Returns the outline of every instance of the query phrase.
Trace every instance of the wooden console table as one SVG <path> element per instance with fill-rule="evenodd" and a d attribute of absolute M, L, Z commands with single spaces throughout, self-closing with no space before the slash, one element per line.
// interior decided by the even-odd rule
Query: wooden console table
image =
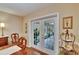
<path fill-rule="evenodd" d="M 4 37 L 0 37 L 0 47 L 3 46 L 8 45 L 8 36 Z"/>

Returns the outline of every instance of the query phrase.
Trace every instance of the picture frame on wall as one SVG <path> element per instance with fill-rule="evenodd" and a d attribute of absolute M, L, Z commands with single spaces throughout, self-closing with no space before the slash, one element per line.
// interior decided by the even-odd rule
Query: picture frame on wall
<path fill-rule="evenodd" d="M 63 17 L 63 29 L 72 29 L 73 27 L 73 16 L 69 16 L 67 17 Z"/>
<path fill-rule="evenodd" d="M 25 33 L 27 33 L 27 23 L 25 23 Z"/>

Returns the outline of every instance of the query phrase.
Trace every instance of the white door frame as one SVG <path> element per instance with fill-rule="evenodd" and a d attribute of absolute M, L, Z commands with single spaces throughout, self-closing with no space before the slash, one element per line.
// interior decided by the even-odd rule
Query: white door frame
<path fill-rule="evenodd" d="M 59 52 L 59 13 L 53 13 L 43 16 L 32 19 L 29 24 L 30 28 L 29 26 L 29 41 L 30 39 L 29 43 L 30 41 L 30 46 L 40 50 L 41 51 L 45 52 L 49 54 L 58 54 Z M 55 40 L 55 46 L 54 44 L 55 48 L 54 51 L 51 52 L 51 51 L 44 50 L 43 48 L 35 46 L 33 44 L 32 34 L 31 29 L 32 29 L 31 24 L 32 21 L 41 19 L 46 18 L 48 17 L 57 17 L 55 21 L 56 26 L 55 24 L 56 28 L 56 33 L 55 31 L 56 35 Z"/>

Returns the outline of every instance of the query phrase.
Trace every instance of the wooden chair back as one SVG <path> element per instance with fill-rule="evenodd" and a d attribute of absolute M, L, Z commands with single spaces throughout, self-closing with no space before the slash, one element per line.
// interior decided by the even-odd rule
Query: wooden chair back
<path fill-rule="evenodd" d="M 12 42 L 13 44 L 17 43 L 19 38 L 19 34 L 17 33 L 12 33 L 11 36 Z"/>
<path fill-rule="evenodd" d="M 18 45 L 22 44 L 22 37 L 20 37 L 18 41 Z"/>
<path fill-rule="evenodd" d="M 20 37 L 18 42 L 19 44 L 17 45 L 23 49 L 25 49 L 27 44 L 27 42 L 26 38 L 22 37 Z"/>

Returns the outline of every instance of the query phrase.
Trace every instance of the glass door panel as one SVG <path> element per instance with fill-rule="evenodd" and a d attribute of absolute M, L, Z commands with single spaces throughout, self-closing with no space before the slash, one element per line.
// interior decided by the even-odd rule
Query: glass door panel
<path fill-rule="evenodd" d="M 54 26 L 54 20 L 49 18 L 49 19 L 44 21 L 43 24 L 44 22 L 44 29 L 43 27 L 44 33 L 44 47 L 47 49 L 54 50 L 54 44 L 55 38 L 54 37 L 54 33 L 55 27 L 54 29 L 55 24 Z"/>
<path fill-rule="evenodd" d="M 40 21 L 32 21 L 32 32 L 33 38 L 32 36 L 33 40 L 33 44 L 39 46 L 40 44 Z"/>

